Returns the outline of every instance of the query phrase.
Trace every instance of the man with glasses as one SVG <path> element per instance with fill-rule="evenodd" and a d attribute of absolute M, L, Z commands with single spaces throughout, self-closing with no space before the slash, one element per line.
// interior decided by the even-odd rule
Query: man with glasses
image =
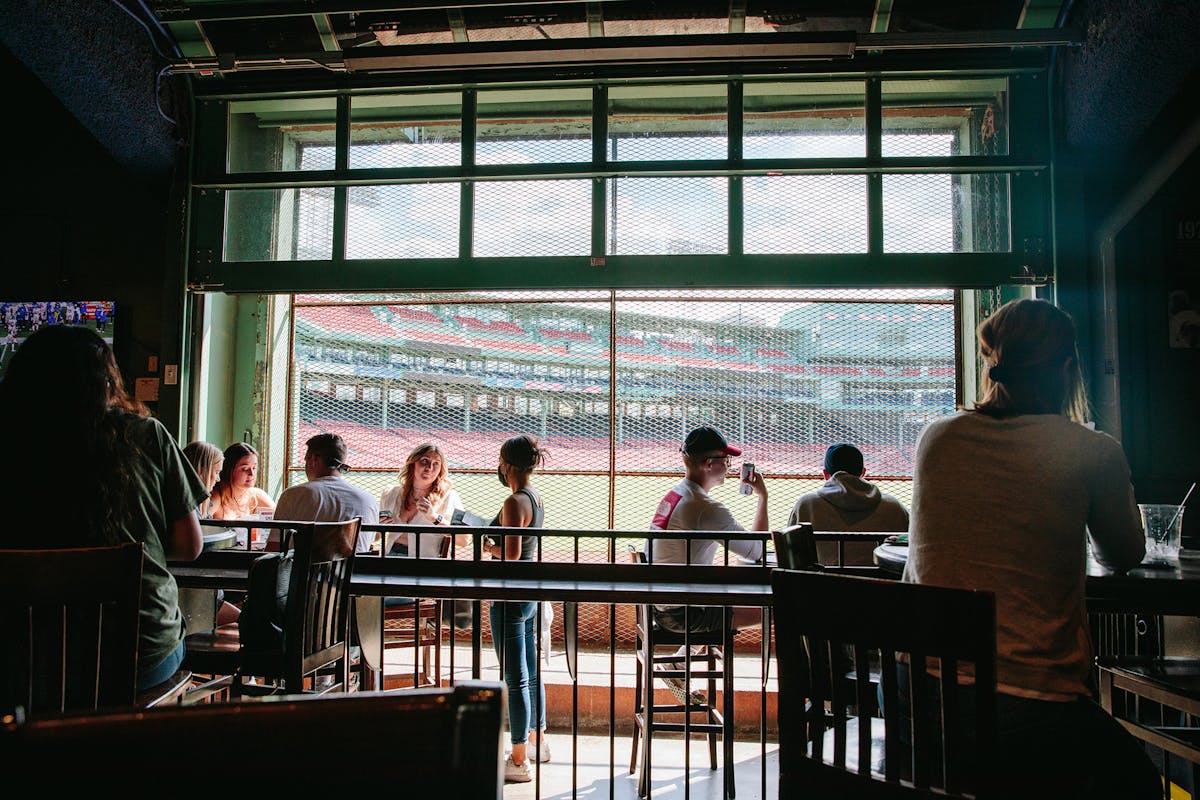
<path fill-rule="evenodd" d="M 732 465 L 731 458 L 741 454 L 741 450 L 730 445 L 715 428 L 702 426 L 690 431 L 681 448 L 686 477 L 661 500 L 651 524 L 651 530 L 674 531 L 707 531 L 740 532 L 745 531 L 723 504 L 709 496 L 708 492 L 725 481 Z M 647 539 L 646 551 L 649 562 L 655 564 L 711 565 L 722 542 L 729 551 L 752 561 L 761 559 L 763 552 L 762 542 L 734 536 L 726 542 L 720 539 L 666 540 Z M 655 622 L 664 629 L 676 633 L 706 633 L 720 630 L 725 623 L 725 611 L 722 607 L 654 605 L 653 612 Z M 758 500 L 751 531 L 768 531 L 767 490 L 761 475 L 754 471 L 747 480 Z M 761 626 L 761 609 L 748 607 L 729 608 L 730 625 L 736 630 Z M 678 679 L 663 679 L 680 703 L 687 703 L 684 681 Z M 693 691 L 691 703 L 703 702 L 703 695 Z M 682 668 L 683 649 L 681 648 L 678 668 Z"/>

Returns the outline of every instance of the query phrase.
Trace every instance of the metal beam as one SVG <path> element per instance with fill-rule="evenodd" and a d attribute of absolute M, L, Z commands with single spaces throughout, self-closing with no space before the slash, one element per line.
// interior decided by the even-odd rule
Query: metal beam
<path fill-rule="evenodd" d="M 453 8 L 446 11 L 449 28 L 455 43 L 468 43 L 469 39 L 465 21 L 465 17 L 461 9 Z"/>
<path fill-rule="evenodd" d="M 341 50 L 340 46 L 336 38 L 331 21 L 328 14 L 314 14 L 312 17 L 314 24 L 320 36 L 324 49 L 329 52 L 337 52 Z"/>
<path fill-rule="evenodd" d="M 1055 27 L 1063 5 L 1062 0 L 1025 0 L 1016 25 L 1016 29 L 1039 29 Z"/>
<path fill-rule="evenodd" d="M 348 53 L 302 53 L 286 55 L 248 55 L 223 59 L 198 57 L 179 59 L 170 64 L 173 74 L 223 74 L 233 72 L 303 68 L 363 74 L 585 68 L 635 66 L 640 69 L 653 64 L 723 65 L 729 63 L 802 63 L 808 61 L 850 62 L 859 51 L 886 51 L 918 54 L 944 50 L 978 50 L 1046 47 L 1082 44 L 1081 33 L 1070 29 L 1019 30 L 909 34 L 856 34 L 852 32 L 815 32 L 775 34 L 721 34 L 544 40 L 520 40 L 442 45 L 375 47 Z"/>
<path fill-rule="evenodd" d="M 924 33 L 882 33 L 860 34 L 856 37 L 858 49 L 885 51 L 1028 47 L 1073 46 L 1082 44 L 1084 40 L 1082 33 L 1074 29 L 1022 29 L 1024 30 L 955 31 Z"/>
<path fill-rule="evenodd" d="M 870 27 L 870 32 L 876 34 L 886 33 L 889 27 L 893 4 L 893 0 L 877 0 Z"/>
<path fill-rule="evenodd" d="M 734 34 L 741 34 L 745 32 L 746 7 L 746 0 L 731 0 L 730 4 L 729 19 L 729 33 Z"/>
<path fill-rule="evenodd" d="M 270 261 L 251 264 L 222 262 L 204 268 L 205 285 L 197 290 L 216 290 L 231 293 L 315 292 L 351 290 L 356 292 L 521 289 L 697 288 L 882 287 L 984 288 L 1004 284 L 1019 266 L 1020 256 L 1010 253 L 885 253 L 881 254 L 761 255 L 674 255 L 652 256 L 609 255 L 600 260 L 587 255 L 545 257 L 346 260 L 337 270 L 331 270 L 329 261 Z"/>
<path fill-rule="evenodd" d="M 739 161 L 643 161 L 613 162 L 594 167 L 590 162 L 574 162 L 415 168 L 386 168 L 219 174 L 197 175 L 191 186 L 208 189 L 266 189 L 346 185 L 359 186 L 462 181 L 467 180 L 522 180 L 551 179 L 560 180 L 631 177 L 699 177 L 758 176 L 770 174 L 804 175 L 973 174 L 1000 173 L 1005 174 L 1039 172 L 1048 168 L 1048 162 L 1008 156 L 956 156 L 952 157 L 863 158 L 747 159 Z"/>
<path fill-rule="evenodd" d="M 503 68 L 555 67 L 620 63 L 660 63 L 756 60 L 788 61 L 792 60 L 850 58 L 854 52 L 854 33 L 840 33 L 761 35 L 707 35 L 664 37 L 626 37 L 597 39 L 527 40 L 461 44 L 452 46 L 382 47 L 360 53 L 345 53 L 344 64 L 349 72 L 390 72 L 474 68 L 494 69 Z"/>
<path fill-rule="evenodd" d="M 166 26 L 178 45 L 182 54 L 186 57 L 210 57 L 215 56 L 215 52 L 205 34 L 201 25 L 194 22 L 168 22 Z"/>
<path fill-rule="evenodd" d="M 506 7 L 514 5 L 513 0 L 470 0 L 466 3 L 447 0 L 440 2 L 400 2 L 396 0 L 312 0 L 298 3 L 262 2 L 240 2 L 231 0 L 224 2 L 187 4 L 174 3 L 168 7 L 155 8 L 155 13 L 163 22 L 196 22 L 247 19 L 257 19 L 308 16 L 319 14 L 333 14 L 432 11 L 453 9 Z M 579 0 L 524 0 L 523 6 L 574 4 Z M 625 2 L 629 0 L 590 0 L 595 3 L 612 2 Z"/>
<path fill-rule="evenodd" d="M 590 37 L 602 37 L 605 35 L 604 30 L 604 19 L 602 7 L 599 2 L 588 2 L 586 8 L 588 27 Z"/>

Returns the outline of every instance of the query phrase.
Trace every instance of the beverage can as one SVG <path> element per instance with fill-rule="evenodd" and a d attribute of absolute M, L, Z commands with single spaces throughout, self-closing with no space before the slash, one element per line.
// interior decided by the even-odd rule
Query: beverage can
<path fill-rule="evenodd" d="M 753 493 L 753 489 L 749 481 L 754 471 L 755 465 L 750 462 L 744 462 L 741 467 L 741 482 L 739 486 L 739 493 L 743 495 L 749 495 Z"/>

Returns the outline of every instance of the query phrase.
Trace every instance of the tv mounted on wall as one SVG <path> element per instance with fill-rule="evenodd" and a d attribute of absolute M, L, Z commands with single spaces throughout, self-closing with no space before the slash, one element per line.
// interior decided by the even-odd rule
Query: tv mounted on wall
<path fill-rule="evenodd" d="M 58 301 L 0 301 L 0 377 L 4 373 L 7 363 L 23 341 L 35 330 L 48 325 L 83 325 L 96 330 L 109 345 L 113 345 L 113 301 L 62 300 Z"/>

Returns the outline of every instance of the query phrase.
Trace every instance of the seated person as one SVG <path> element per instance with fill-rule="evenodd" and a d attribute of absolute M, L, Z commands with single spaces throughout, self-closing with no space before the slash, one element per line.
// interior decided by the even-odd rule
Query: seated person
<path fill-rule="evenodd" d="M 1162 783 L 1143 747 L 1091 699 L 1092 654 L 1085 604 L 1086 539 L 1098 560 L 1120 571 L 1140 563 L 1146 545 L 1121 443 L 1084 425 L 1087 406 L 1072 320 L 1047 301 L 1023 299 L 1006 304 L 978 326 L 979 353 L 985 365 L 982 401 L 973 408 L 929 423 L 919 439 L 915 456 L 913 505 L 904 581 L 994 592 L 996 600 L 998 740 L 990 758 L 991 773 L 1003 781 L 1000 796 L 1037 795 L 1064 784 L 1054 797 L 1134 799 L 1162 798 Z M 964 691 L 962 710 L 970 712 L 974 696 Z M 908 697 L 902 696 L 901 717 L 908 717 Z"/>
<path fill-rule="evenodd" d="M 424 443 L 414 448 L 408 456 L 398 484 L 386 488 L 380 498 L 380 522 L 384 524 L 451 525 L 453 511 L 464 508 L 458 493 L 454 490 L 442 451 L 433 443 Z M 417 538 L 406 533 L 393 534 L 389 532 L 384 553 L 406 556 L 411 552 L 411 540 Z M 425 557 L 438 557 L 447 537 L 425 535 L 420 537 L 420 556 Z M 471 538 L 465 534 L 459 534 L 454 542 L 460 546 L 468 544 Z"/>
<path fill-rule="evenodd" d="M 183 448 L 184 455 L 200 477 L 209 496 L 201 504 L 198 510 L 201 519 L 212 518 L 211 509 L 211 496 L 224 462 L 222 451 L 212 444 L 201 441 L 193 441 Z M 218 589 L 216 596 L 217 606 L 216 625 L 221 626 L 236 622 L 240 613 L 240 608 L 227 600 L 223 590 Z M 185 589 L 180 592 L 201 592 L 207 590 Z"/>
<path fill-rule="evenodd" d="M 739 532 L 745 530 L 722 503 L 711 498 L 707 492 L 726 481 L 731 457 L 741 455 L 741 450 L 730 445 L 716 429 L 702 425 L 689 433 L 680 449 L 686 477 L 662 499 L 651 524 L 651 530 L 672 531 L 720 531 Z M 652 611 L 656 623 L 665 630 L 677 633 L 718 631 L 724 623 L 725 610 L 721 607 L 654 605 Z M 678 564 L 711 565 L 722 541 L 715 539 L 694 539 L 689 543 L 683 540 L 656 540 L 649 537 L 646 542 L 647 560 L 653 564 Z M 760 473 L 752 472 L 747 480 L 758 499 L 751 530 L 764 531 L 769 530 L 767 514 L 767 489 Z M 761 609 L 750 607 L 730 608 L 731 626 L 736 630 L 761 626 Z M 762 542 L 731 536 L 726 546 L 730 551 L 750 560 L 760 560 L 763 554 Z M 663 679 L 681 704 L 687 702 L 684 682 L 678 679 Z M 678 667 L 682 668 L 685 649 L 680 647 Z M 699 693 L 693 691 L 693 703 Z"/>
<path fill-rule="evenodd" d="M 213 519 L 249 519 L 261 513 L 275 510 L 275 503 L 267 493 L 256 486 L 258 463 L 257 449 L 247 443 L 237 442 L 225 449 L 218 479 L 210 497 L 210 510 Z"/>
<path fill-rule="evenodd" d="M 882 493 L 877 486 L 866 480 L 863 454 L 856 446 L 840 442 L 829 447 L 825 454 L 822 473 L 827 483 L 816 491 L 802 495 L 796 502 L 789 516 L 788 526 L 809 521 L 815 531 L 908 531 L 909 512 L 901 502 L 889 494 Z M 873 566 L 874 542 L 846 543 L 843 566 Z M 818 561 L 824 565 L 836 564 L 838 544 L 833 542 L 817 542 Z"/>
<path fill-rule="evenodd" d="M 311 522 L 341 522 L 360 517 L 362 525 L 377 525 L 379 520 L 378 505 L 372 496 L 345 480 L 343 474 L 349 470 L 346 445 L 339 435 L 326 433 L 311 437 L 306 441 L 305 470 L 308 481 L 290 487 L 281 494 L 275 512 L 276 520 Z M 376 532 L 360 530 L 356 544 L 356 552 L 361 553 L 370 551 Z M 272 530 L 267 546 L 268 550 L 279 549 L 279 530 Z"/>
<path fill-rule="evenodd" d="M 29 336 L 13 356 L 0 387 L 0 420 L 6 442 L 21 455 L 21 465 L 0 482 L 0 492 L 9 515 L 0 537 L 0 545 L 7 547 L 107 547 L 135 541 L 144 545 L 137 653 L 136 690 L 142 691 L 166 682 L 178 669 L 184 657 L 184 624 L 178 601 L 178 585 L 168 566 L 168 560 L 193 560 L 202 552 L 202 538 L 196 510 L 207 492 L 168 431 L 127 393 L 110 347 L 96 332 L 84 327 L 48 326 Z M 46 476 L 64 475 L 65 455 L 69 456 L 70 502 L 64 502 L 63 484 Z M 51 509 L 55 525 L 46 524 Z"/>

